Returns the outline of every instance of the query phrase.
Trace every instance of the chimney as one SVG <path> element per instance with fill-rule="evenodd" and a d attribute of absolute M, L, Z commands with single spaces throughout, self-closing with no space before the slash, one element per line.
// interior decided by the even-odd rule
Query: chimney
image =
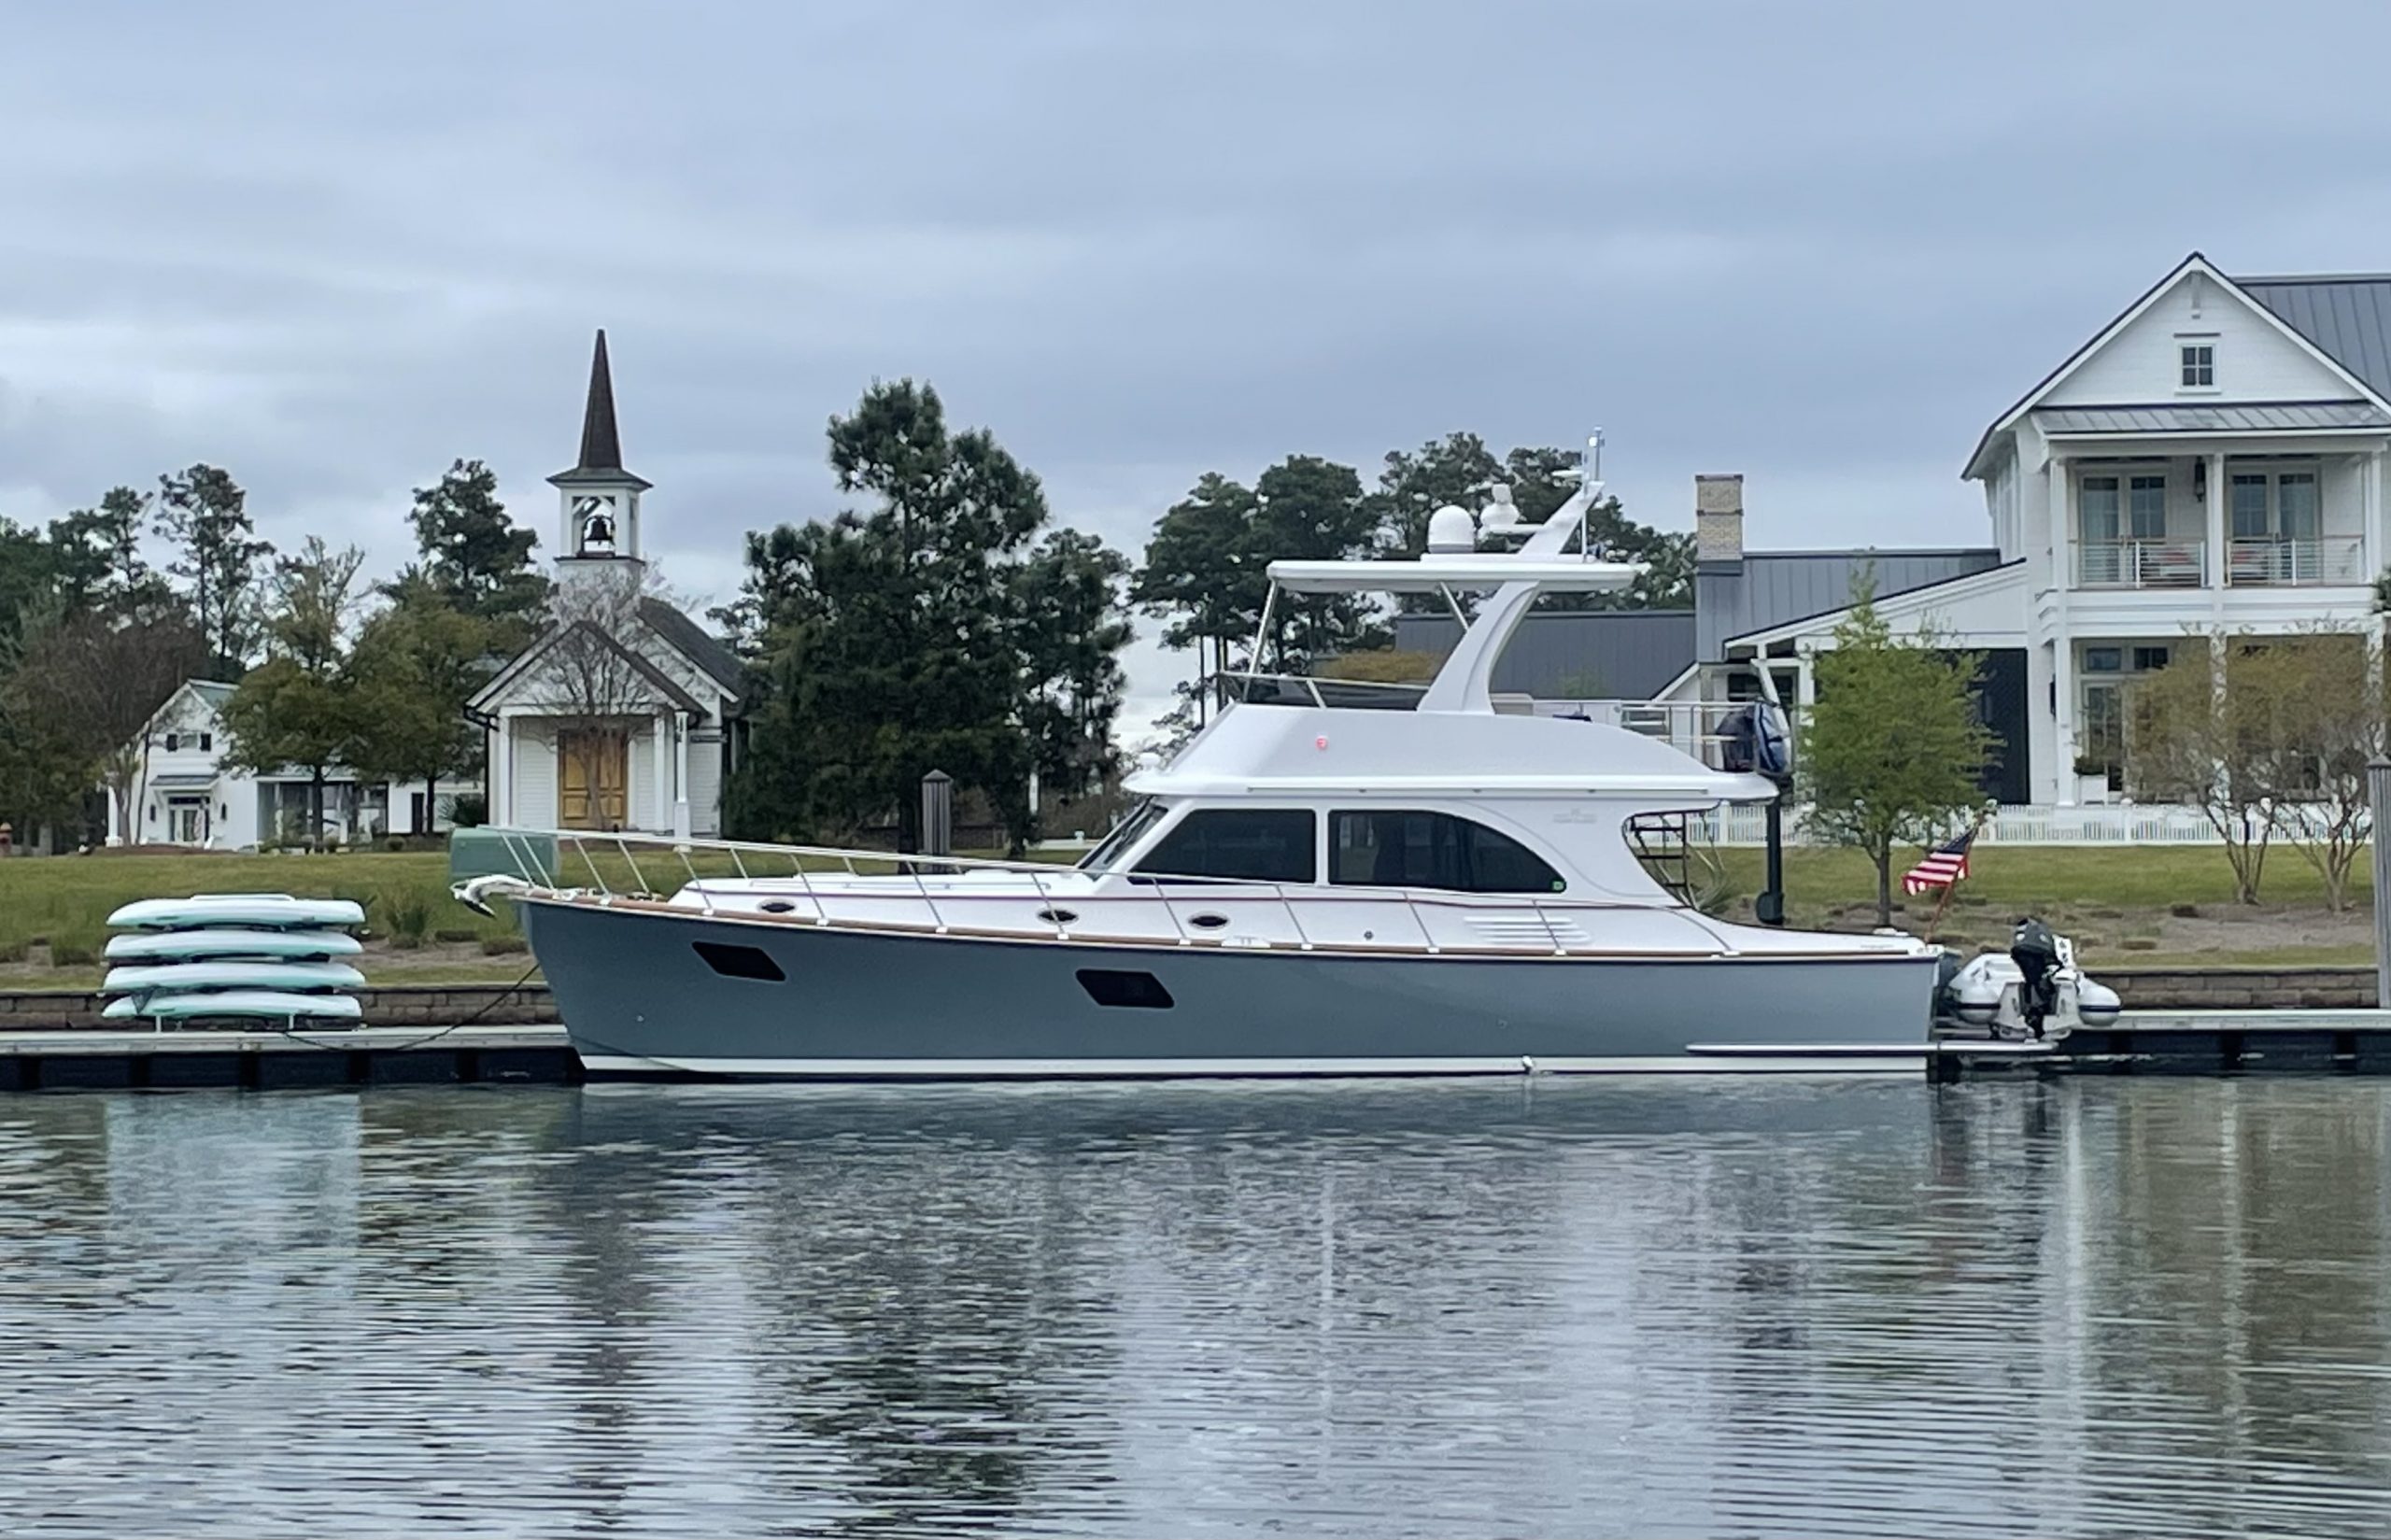
<path fill-rule="evenodd" d="M 1743 556 L 1743 475 L 1733 474 L 1697 474 L 1695 478 L 1695 532 L 1697 571 L 1705 572 L 1739 572 Z"/>

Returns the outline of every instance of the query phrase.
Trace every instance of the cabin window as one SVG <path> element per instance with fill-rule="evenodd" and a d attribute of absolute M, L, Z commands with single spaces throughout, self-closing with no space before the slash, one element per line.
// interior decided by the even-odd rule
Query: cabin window
<path fill-rule="evenodd" d="M 1238 809 L 1201 809 L 1191 812 L 1166 833 L 1154 850 L 1138 864 L 1138 871 L 1147 873 L 1309 884 L 1317 881 L 1314 812 L 1303 810 Z"/>
<path fill-rule="evenodd" d="M 1565 883 L 1548 864 L 1511 837 L 1469 820 L 1438 812 L 1375 811 L 1332 812 L 1330 844 L 1331 882 L 1337 884 L 1421 887 L 1477 893 L 1554 893 L 1565 890 Z"/>
<path fill-rule="evenodd" d="M 1103 871 L 1113 866 L 1152 829 L 1167 810 L 1163 804 L 1150 798 L 1138 803 L 1078 864 L 1080 869 L 1092 871 Z"/>

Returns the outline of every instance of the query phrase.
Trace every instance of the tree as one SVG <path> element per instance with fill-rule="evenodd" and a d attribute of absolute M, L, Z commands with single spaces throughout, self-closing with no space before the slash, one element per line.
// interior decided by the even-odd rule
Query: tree
<path fill-rule="evenodd" d="M 74 510 L 48 526 L 52 562 L 61 594 L 71 610 L 117 609 L 166 598 L 164 582 L 149 569 L 139 553 L 139 541 L 149 508 L 149 500 L 133 487 L 120 486 L 106 492 L 97 507 Z"/>
<path fill-rule="evenodd" d="M 1091 541 L 1061 538 L 1032 547 L 1049 515 L 1040 483 L 983 430 L 950 433 L 935 390 L 906 381 L 872 387 L 852 415 L 830 420 L 830 459 L 843 491 L 870 493 L 878 506 L 816 524 L 750 534 L 743 607 L 751 618 L 765 675 L 745 756 L 727 794 L 733 824 L 763 835 L 847 828 L 895 809 L 903 848 L 918 843 L 918 782 L 934 768 L 985 794 L 1016 838 L 1028 827 L 1027 782 L 1033 765 L 1049 764 L 1071 777 L 1095 760 L 1071 754 L 1068 735 L 1078 720 L 1108 724 L 1117 708 L 1117 650 L 1127 632 L 1114 621 L 1117 558 Z"/>
<path fill-rule="evenodd" d="M 155 604 L 123 613 L 89 612 L 60 620 L 29 637 L 9 693 L 18 713 L 43 735 L 50 754 L 93 772 L 116 797 L 118 839 L 128 843 L 134 838 L 133 789 L 148 756 L 147 724 L 178 687 L 201 671 L 208 657 L 207 641 L 179 605 Z"/>
<path fill-rule="evenodd" d="M 458 459 L 433 487 L 415 488 L 411 516 L 422 559 L 384 590 L 394 599 L 410 579 L 418 580 L 450 607 L 488 625 L 495 651 L 510 654 L 528 646 L 545 627 L 552 585 L 532 564 L 535 532 L 514 526 L 498 496 L 495 474 L 483 461 Z"/>
<path fill-rule="evenodd" d="M 1026 690 L 1020 715 L 1043 792 L 1058 798 L 1083 796 L 1118 772 L 1120 756 L 1112 735 L 1125 681 L 1118 656 L 1132 635 L 1119 592 L 1129 570 L 1127 560 L 1094 536 L 1069 529 L 1050 532 L 1026 561 L 1012 571 L 1012 604 Z"/>
<path fill-rule="evenodd" d="M 1975 657 L 1938 651 L 1930 637 L 1896 638 L 1873 604 L 1874 573 L 1863 573 L 1855 586 L 1857 600 L 1833 631 L 1833 647 L 1816 661 L 1818 699 L 1798 727 L 1795 770 L 1810 831 L 1829 841 L 1862 849 L 1875 869 L 1877 924 L 1891 924 L 1891 855 L 1896 842 L 1924 845 L 1947 833 L 1952 824 L 1983 802 L 1978 782 L 1990 754 L 1991 735 L 1979 720 L 1972 691 L 1979 664 Z"/>
<path fill-rule="evenodd" d="M 362 704 L 359 734 L 350 763 L 360 775 L 393 783 L 424 782 L 428 805 L 440 778 L 471 773 L 479 757 L 480 735 L 463 716 L 466 702 L 488 678 L 493 624 L 455 608 L 425 582 L 403 580 L 392 586 L 396 601 L 363 625 L 351 653 L 349 670 Z"/>
<path fill-rule="evenodd" d="M 211 648 L 210 670 L 217 678 L 236 679 L 251 654 L 258 629 L 256 619 L 259 564 L 273 549 L 269 542 L 252 539 L 253 525 L 246 510 L 246 494 L 223 470 L 200 462 L 179 473 L 162 476 L 154 528 L 177 549 L 166 572 L 185 581 L 187 600 Z"/>
<path fill-rule="evenodd" d="M 2186 657 L 2136 680 L 2127 688 L 2127 782 L 2140 798 L 2197 806 L 2225 847 L 2240 902 L 2258 902 L 2267 854 L 2280 835 L 2317 869 L 2334 909 L 2346 904 L 2349 873 L 2369 832 L 2366 763 L 2385 745 L 2384 708 L 2379 682 L 2370 681 L 2363 637 L 2324 629 L 2283 638 L 2209 635 L 2204 666 Z"/>
<path fill-rule="evenodd" d="M 1266 586 L 1266 576 L 1248 566 L 1248 532 L 1258 505 L 1252 490 L 1216 473 L 1208 473 L 1159 521 L 1130 590 L 1130 599 L 1151 615 L 1169 619 L 1161 640 L 1172 648 L 1192 647 L 1196 655 L 1196 679 L 1181 686 L 1181 702 L 1173 717 L 1190 716 L 1189 733 L 1204 722 L 1211 691 L 1209 681 L 1229 671 L 1229 649 L 1234 639 L 1251 638 Z"/>
<path fill-rule="evenodd" d="M 354 547 L 332 553 L 319 536 L 309 536 L 301 556 L 281 560 L 275 571 L 266 661 L 245 674 L 220 712 L 231 743 L 224 762 L 262 773 L 295 765 L 309 771 L 309 843 L 320 841 L 325 824 L 324 791 L 329 769 L 350 762 L 368 728 L 373 703 L 363 699 L 347 666 L 347 625 L 356 602 L 355 586 L 364 555 Z"/>

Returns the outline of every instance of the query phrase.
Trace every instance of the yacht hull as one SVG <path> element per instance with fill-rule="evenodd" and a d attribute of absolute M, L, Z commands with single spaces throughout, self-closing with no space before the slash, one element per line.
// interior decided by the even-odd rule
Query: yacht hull
<path fill-rule="evenodd" d="M 591 1076 L 802 1079 L 1018 1078 L 1917 1069 L 1925 1053 L 1937 968 L 1934 956 L 1642 957 L 1385 954 L 990 939 L 729 920 L 652 906 L 614 908 L 528 897 L 517 908 L 576 1051 Z"/>

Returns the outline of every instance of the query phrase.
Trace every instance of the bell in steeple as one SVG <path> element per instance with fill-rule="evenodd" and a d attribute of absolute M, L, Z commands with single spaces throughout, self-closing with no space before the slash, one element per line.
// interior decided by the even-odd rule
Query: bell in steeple
<path fill-rule="evenodd" d="M 639 496 L 652 485 L 623 468 L 605 333 L 600 329 L 596 336 L 577 465 L 547 478 L 560 492 L 561 536 L 560 580 L 569 580 L 573 568 L 566 564 L 587 561 L 640 561 Z"/>

